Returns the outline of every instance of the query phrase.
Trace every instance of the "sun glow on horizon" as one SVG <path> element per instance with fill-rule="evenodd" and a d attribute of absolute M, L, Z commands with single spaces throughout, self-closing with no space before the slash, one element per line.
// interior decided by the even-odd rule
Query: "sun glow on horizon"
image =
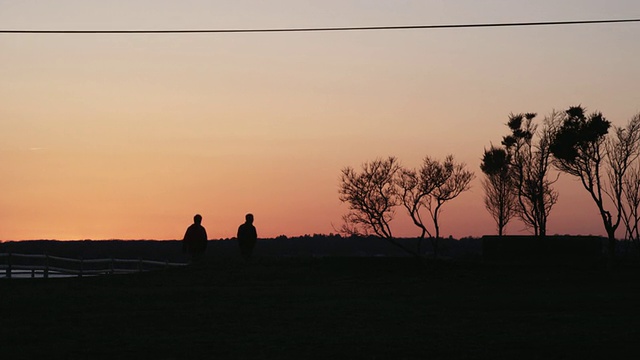
<path fill-rule="evenodd" d="M 533 111 L 541 116 L 579 103 L 601 112 L 619 126 L 640 110 L 640 95 L 635 89 L 640 78 L 638 24 L 618 25 L 436 31 L 411 31 L 295 34 L 143 35 L 0 35 L 0 162 L 3 171 L 0 180 L 0 240 L 53 239 L 181 239 L 194 213 L 200 213 L 211 239 L 233 237 L 247 212 L 255 213 L 259 238 L 335 233 L 347 208 L 338 198 L 338 180 L 343 166 L 357 167 L 377 157 L 396 156 L 406 167 L 418 166 L 425 155 L 440 159 L 451 153 L 477 175 L 470 190 L 446 205 L 441 219 L 443 236 L 464 237 L 495 233 L 495 225 L 484 208 L 479 165 L 483 149 L 501 141 L 509 113 Z M 640 14 L 640 3 L 627 1 L 524 1 L 479 3 L 469 0 L 454 2 L 393 2 L 323 1 L 237 2 L 233 1 L 164 3 L 145 1 L 113 3 L 66 0 L 54 3 L 0 2 L 0 22 L 6 28 L 188 28 L 213 26 L 230 28 L 369 24 L 450 23 L 617 17 Z M 557 185 L 560 198 L 549 219 L 549 233 L 604 234 L 594 203 L 578 183 L 563 175 Z M 400 207 L 392 226 L 396 236 L 408 237 L 420 234 Z M 516 221 L 507 228 L 510 234 L 526 232 Z"/>

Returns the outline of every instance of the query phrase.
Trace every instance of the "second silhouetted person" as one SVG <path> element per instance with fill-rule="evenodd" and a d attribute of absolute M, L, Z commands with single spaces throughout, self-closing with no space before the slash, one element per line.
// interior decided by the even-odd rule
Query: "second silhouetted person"
<path fill-rule="evenodd" d="M 255 227 L 253 223 L 254 218 L 252 214 L 248 214 L 245 216 L 246 222 L 239 226 L 237 236 L 242 257 L 247 260 L 251 257 L 252 253 L 257 241 L 257 232 Z"/>

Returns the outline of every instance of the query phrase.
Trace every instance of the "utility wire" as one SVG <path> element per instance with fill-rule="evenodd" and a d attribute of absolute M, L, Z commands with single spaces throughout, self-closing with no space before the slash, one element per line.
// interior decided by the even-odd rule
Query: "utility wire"
<path fill-rule="evenodd" d="M 382 26 L 342 27 L 293 28 L 233 29 L 187 29 L 165 30 L 12 30 L 0 29 L 0 33 L 9 34 L 173 34 L 196 33 L 262 33 L 285 32 L 322 32 L 390 30 L 430 29 L 471 28 L 520 27 L 574 25 L 624 23 L 640 22 L 640 18 L 633 19 L 584 20 L 570 21 L 519 22 L 501 23 L 456 24 L 430 25 L 416 25 Z"/>

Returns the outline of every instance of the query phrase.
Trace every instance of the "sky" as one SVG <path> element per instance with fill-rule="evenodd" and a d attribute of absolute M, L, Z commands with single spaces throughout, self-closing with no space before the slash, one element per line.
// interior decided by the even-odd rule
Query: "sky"
<path fill-rule="evenodd" d="M 470 190 L 446 204 L 440 218 L 442 235 L 456 238 L 497 233 L 495 224 L 484 207 L 479 164 L 484 149 L 501 141 L 509 113 L 536 112 L 540 116 L 580 104 L 592 111 L 599 110 L 615 125 L 622 126 L 640 109 L 639 23 L 622 24 L 492 28 L 298 33 L 189 34 L 0 34 L 0 240 L 55 239 L 181 239 L 194 214 L 202 214 L 210 239 L 234 237 L 247 212 L 253 213 L 260 238 L 335 233 L 348 209 L 338 198 L 340 171 L 380 157 L 395 156 L 407 167 L 418 167 L 425 156 L 440 159 L 451 153 L 477 175 Z M 413 25 L 640 18 L 640 2 L 608 0 L 485 0 L 434 1 L 372 0 L 173 1 L 145 0 L 105 1 L 84 0 L 0 1 L 0 28 L 4 30 L 56 30 L 215 29 Z M 578 181 L 562 174 L 555 187 L 560 199 L 549 216 L 548 234 L 605 234 L 595 206 Z M 395 236 L 416 236 L 420 233 L 400 207 L 391 226 Z M 522 224 L 515 221 L 506 228 L 509 234 L 527 233 Z"/>

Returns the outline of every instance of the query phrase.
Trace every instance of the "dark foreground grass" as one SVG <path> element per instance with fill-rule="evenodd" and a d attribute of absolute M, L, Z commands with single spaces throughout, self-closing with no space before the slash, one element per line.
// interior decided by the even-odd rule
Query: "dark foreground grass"
<path fill-rule="evenodd" d="M 636 269 L 596 270 L 513 268 L 497 268 L 476 264 L 442 263 L 420 264 L 411 259 L 385 258 L 327 258 L 323 259 L 257 259 L 249 264 L 221 259 L 195 267 L 139 274 L 95 278 L 43 279 L 13 279 L 0 281 L 0 356 L 4 359 L 181 359 L 185 358 L 232 359 L 334 358 L 339 359 L 541 359 L 636 358 L 640 352 L 636 343 L 640 338 L 640 277 Z"/>

